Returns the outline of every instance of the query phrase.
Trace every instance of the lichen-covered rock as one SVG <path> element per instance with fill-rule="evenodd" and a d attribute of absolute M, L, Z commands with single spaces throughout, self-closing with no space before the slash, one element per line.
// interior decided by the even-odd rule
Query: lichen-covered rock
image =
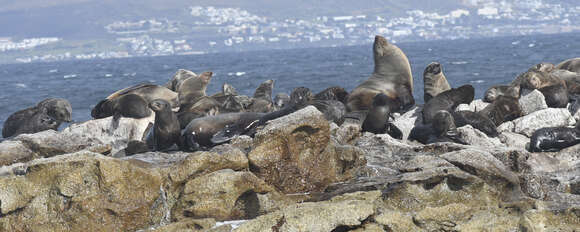
<path fill-rule="evenodd" d="M 103 156 L 99 154 L 88 152 L 81 152 L 44 159 L 35 160 L 26 164 L 26 168 L 20 173 L 0 177 L 0 198 L 2 214 L 0 218 L 0 231 L 93 231 L 97 230 L 116 231 L 134 231 L 160 222 L 163 217 L 154 217 L 154 215 L 162 215 L 165 210 L 162 204 L 156 204 L 163 193 L 161 174 L 154 170 L 135 166 L 129 162 Z"/>
<path fill-rule="evenodd" d="M 268 122 L 266 126 L 256 133 L 252 149 L 248 155 L 251 171 L 268 183 L 273 185 L 285 193 L 320 191 L 331 183 L 351 178 L 347 169 L 357 168 L 357 166 L 348 166 L 344 167 L 345 161 L 341 160 L 341 156 L 336 151 L 336 145 L 330 140 L 329 123 L 316 108 L 310 106 L 291 114 Z"/>
<path fill-rule="evenodd" d="M 484 133 L 474 128 L 470 125 L 465 125 L 465 126 L 457 128 L 457 131 L 459 135 L 459 137 L 463 139 L 467 144 L 475 146 L 486 147 L 500 147 L 504 146 L 500 141 L 498 138 L 491 138 L 489 137 Z"/>
<path fill-rule="evenodd" d="M 543 110 L 537 111 L 525 116 L 513 120 L 514 127 L 513 132 L 519 133 L 525 135 L 529 137 L 538 129 L 546 127 L 563 127 L 575 125 L 576 121 L 572 116 L 568 110 L 563 108 L 549 108 Z"/>
<path fill-rule="evenodd" d="M 26 162 L 33 159 L 42 157 L 40 155 L 35 153 L 24 144 L 20 141 L 8 140 L 0 143 L 0 166 L 8 165 L 19 162 Z"/>
<path fill-rule="evenodd" d="M 533 112 L 540 110 L 547 109 L 548 107 L 546 103 L 544 95 L 539 91 L 537 90 L 532 90 L 534 91 L 524 92 L 523 90 L 522 94 L 519 99 L 519 104 L 521 108 L 521 111 L 523 115 L 527 115 Z"/>
<path fill-rule="evenodd" d="M 172 215 L 176 218 L 190 217 L 193 218 L 214 218 L 218 220 L 251 219 L 266 212 L 274 210 L 278 207 L 287 205 L 289 202 L 271 186 L 270 186 L 250 172 L 236 172 L 230 169 L 224 169 L 189 180 L 184 186 L 183 192 L 178 202 L 172 211 Z M 277 207 L 265 209 L 262 205 L 259 195 L 266 195 L 270 198 L 275 198 L 278 204 Z"/>
<path fill-rule="evenodd" d="M 357 138 L 361 136 L 361 130 L 362 130 L 360 125 L 352 123 L 343 123 L 341 126 L 331 130 L 331 136 L 333 140 L 337 143 L 342 144 L 352 144 Z"/>
<path fill-rule="evenodd" d="M 204 219 L 185 219 L 163 226 L 146 230 L 148 232 L 177 232 L 188 231 L 193 232 L 202 231 L 206 231 L 214 227 L 216 223 L 215 219 L 209 218 Z"/>
<path fill-rule="evenodd" d="M 531 140 L 527 137 L 523 135 L 511 132 L 502 132 L 498 137 L 502 143 L 509 147 L 516 148 L 523 150 L 526 150 L 526 145 Z"/>
<path fill-rule="evenodd" d="M 323 232 L 332 231 L 337 228 L 346 227 L 353 227 L 361 225 L 363 221 L 376 213 L 375 201 L 379 200 L 381 193 L 378 191 L 361 192 L 346 194 L 324 202 L 310 202 L 292 205 L 278 211 L 258 217 L 243 224 L 233 231 L 238 232 L 271 231 L 307 231 L 314 232 L 318 231 Z"/>
<path fill-rule="evenodd" d="M 423 123 L 422 110 L 422 106 L 415 106 L 400 116 L 395 118 L 394 122 L 393 123 L 396 127 L 400 129 L 403 134 L 403 140 L 407 140 L 408 137 L 411 131 L 416 125 L 420 125 Z"/>

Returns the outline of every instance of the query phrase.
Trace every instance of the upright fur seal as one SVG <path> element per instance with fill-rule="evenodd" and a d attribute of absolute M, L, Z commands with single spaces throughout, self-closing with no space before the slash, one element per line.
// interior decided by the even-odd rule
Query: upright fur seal
<path fill-rule="evenodd" d="M 197 77 L 197 74 L 189 70 L 183 69 L 179 69 L 174 75 L 171 80 L 167 82 L 164 86 L 169 89 L 175 92 L 178 92 L 182 83 L 187 79 Z"/>
<path fill-rule="evenodd" d="M 210 81 L 213 74 L 212 72 L 204 72 L 196 77 L 189 78 L 184 81 L 181 85 L 178 92 L 178 96 L 180 105 L 180 112 L 182 108 L 188 108 L 194 104 L 200 99 L 206 95 L 206 88 Z"/>
<path fill-rule="evenodd" d="M 375 134 L 379 134 L 388 133 L 392 137 L 398 139 L 402 139 L 402 132 L 393 124 L 388 121 L 391 116 L 391 110 L 388 103 L 389 100 L 387 96 L 381 93 L 375 96 L 373 100 L 373 105 L 362 124 L 362 131 L 370 132 Z"/>
<path fill-rule="evenodd" d="M 567 70 L 573 72 L 580 73 L 580 58 L 571 58 L 560 63 L 554 68 L 558 69 L 562 69 Z"/>
<path fill-rule="evenodd" d="M 432 62 L 425 68 L 423 76 L 424 86 L 424 102 L 428 102 L 432 98 L 436 96 L 440 93 L 451 89 L 451 88 L 443 73 L 442 67 L 440 63 L 436 62 Z"/>
<path fill-rule="evenodd" d="M 15 112 L 8 117 L 4 123 L 2 131 L 2 136 L 5 138 L 26 133 L 34 133 L 50 129 L 57 130 L 62 122 L 72 122 L 71 118 L 72 108 L 70 104 L 66 99 L 56 98 L 48 98 L 38 103 L 34 106 Z"/>
<path fill-rule="evenodd" d="M 558 151 L 564 148 L 575 145 L 580 143 L 580 132 L 578 128 L 569 128 L 549 127 L 547 128 L 542 128 L 535 131 L 530 138 L 529 149 L 530 153 L 531 152 Z"/>
<path fill-rule="evenodd" d="M 464 85 L 457 88 L 453 88 L 449 90 L 443 92 L 433 98 L 426 103 L 423 108 L 423 123 L 427 124 L 432 122 L 433 117 L 437 112 L 441 110 L 445 110 L 450 112 L 454 110 L 459 104 L 468 104 L 473 101 L 474 95 L 474 90 L 473 86 L 469 85 Z"/>
<path fill-rule="evenodd" d="M 406 109 L 416 104 L 412 94 L 413 84 L 410 64 L 406 56 L 397 46 L 388 43 L 384 37 L 376 35 L 373 47 L 374 66 L 374 70 L 371 76 L 365 81 L 358 86 L 349 94 L 346 106 L 348 111 L 355 111 L 368 110 L 372 105 L 372 101 L 375 95 L 382 93 L 389 97 L 398 107 L 392 109 L 399 110 L 399 107 Z"/>
<path fill-rule="evenodd" d="M 274 80 L 267 80 L 262 83 L 259 86 L 255 91 L 251 102 L 248 106 L 247 111 L 252 112 L 260 112 L 265 113 L 270 112 L 274 109 L 272 101 L 272 92 Z"/>
<path fill-rule="evenodd" d="M 149 103 L 149 107 L 155 112 L 155 120 L 154 122 L 152 138 L 147 140 L 149 148 L 155 151 L 162 151 L 171 148 L 174 144 L 181 148 L 182 147 L 181 130 L 177 117 L 171 109 L 170 103 L 165 100 L 161 99 L 157 99 Z"/>

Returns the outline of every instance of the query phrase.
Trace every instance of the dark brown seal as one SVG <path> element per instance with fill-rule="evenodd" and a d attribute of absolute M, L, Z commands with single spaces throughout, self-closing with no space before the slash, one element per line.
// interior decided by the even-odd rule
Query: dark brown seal
<path fill-rule="evenodd" d="M 560 69 L 567 70 L 573 72 L 580 73 L 580 58 L 572 58 L 562 62 L 555 66 L 556 69 Z"/>
<path fill-rule="evenodd" d="M 390 107 L 388 103 L 389 100 L 387 96 L 381 93 L 375 96 L 373 100 L 373 105 L 366 116 L 365 120 L 363 121 L 362 128 L 362 132 L 370 132 L 376 134 L 382 134 L 386 133 L 397 139 L 402 139 L 402 132 L 393 124 L 388 121 L 392 117 Z"/>
<path fill-rule="evenodd" d="M 2 136 L 5 138 L 26 133 L 34 133 L 50 129 L 57 130 L 62 122 L 71 122 L 72 107 L 66 99 L 56 98 L 48 98 L 38 103 L 34 106 L 15 112 L 8 117 L 4 123 L 2 131 Z"/>
<path fill-rule="evenodd" d="M 519 103 L 518 99 L 510 97 L 504 96 L 499 96 L 495 101 L 487 106 L 482 110 L 478 112 L 480 114 L 490 119 L 497 126 L 498 126 L 507 121 L 511 121 L 523 115 Z"/>
<path fill-rule="evenodd" d="M 453 88 L 449 90 L 443 92 L 433 98 L 427 102 L 424 106 L 422 110 L 423 116 L 423 123 L 427 124 L 432 122 L 433 117 L 437 112 L 441 110 L 445 110 L 450 112 L 454 110 L 459 104 L 468 104 L 473 101 L 474 95 L 474 90 L 473 86 L 469 85 L 464 85 L 457 88 Z"/>
<path fill-rule="evenodd" d="M 155 151 L 163 151 L 168 149 L 175 145 L 181 148 L 182 147 L 181 130 L 177 117 L 171 109 L 170 103 L 162 99 L 158 99 L 149 103 L 149 107 L 155 112 L 155 118 L 152 137 L 147 141 L 150 148 Z"/>
<path fill-rule="evenodd" d="M 206 88 L 210 81 L 213 74 L 212 72 L 204 72 L 196 77 L 189 78 L 182 82 L 178 92 L 178 96 L 180 105 L 180 112 L 182 108 L 188 108 L 197 102 L 201 98 L 206 96 Z"/>
<path fill-rule="evenodd" d="M 116 103 L 114 102 L 121 97 L 125 95 L 131 94 L 138 95 L 146 101 L 145 107 L 147 107 L 147 104 L 152 101 L 158 99 L 163 99 L 171 103 L 172 108 L 179 106 L 178 101 L 178 94 L 162 86 L 147 83 L 143 83 L 120 90 L 110 95 L 105 99 L 101 101 L 93 108 L 91 112 L 91 116 L 96 119 L 108 117 L 113 115 L 113 107 Z"/>

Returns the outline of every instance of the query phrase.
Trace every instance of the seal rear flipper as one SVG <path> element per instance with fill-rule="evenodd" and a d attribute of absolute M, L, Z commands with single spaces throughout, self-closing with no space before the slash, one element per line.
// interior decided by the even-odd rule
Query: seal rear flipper
<path fill-rule="evenodd" d="M 224 143 L 230 141 L 234 137 L 238 135 L 242 134 L 242 128 L 240 128 L 238 124 L 229 124 L 231 125 L 226 125 L 223 129 L 214 134 L 210 140 L 211 142 L 215 144 L 219 144 Z"/>

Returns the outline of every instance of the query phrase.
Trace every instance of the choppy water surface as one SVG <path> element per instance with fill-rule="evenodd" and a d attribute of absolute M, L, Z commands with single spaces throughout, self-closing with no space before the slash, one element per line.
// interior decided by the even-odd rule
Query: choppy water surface
<path fill-rule="evenodd" d="M 156 57 L 43 63 L 0 65 L 0 124 L 13 112 L 31 106 L 48 97 L 61 97 L 69 100 L 73 108 L 73 120 L 78 121 L 90 120 L 90 110 L 97 102 L 118 89 L 144 82 L 163 84 L 180 68 L 188 69 L 198 73 L 205 71 L 213 71 L 214 75 L 206 93 L 211 94 L 220 91 L 223 82 L 231 84 L 242 94 L 251 95 L 260 82 L 269 79 L 275 79 L 274 94 L 280 92 L 290 92 L 294 87 L 305 86 L 316 92 L 331 86 L 338 85 L 351 90 L 370 75 L 373 69 L 372 44 L 362 46 L 261 51 L 183 56 Z M 396 44 L 407 54 L 412 67 L 414 82 L 414 96 L 419 105 L 423 100 L 423 70 L 429 62 L 438 61 L 443 65 L 444 72 L 451 85 L 455 87 L 465 84 L 472 84 L 476 90 L 476 98 L 481 98 L 484 91 L 490 86 L 509 82 L 518 74 L 539 62 L 547 62 L 558 63 L 566 59 L 580 56 L 580 33 L 465 40 L 418 42 Z"/>

